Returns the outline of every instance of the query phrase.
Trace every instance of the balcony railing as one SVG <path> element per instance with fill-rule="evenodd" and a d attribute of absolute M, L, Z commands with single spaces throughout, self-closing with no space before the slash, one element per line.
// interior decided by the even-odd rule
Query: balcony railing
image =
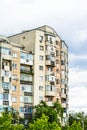
<path fill-rule="evenodd" d="M 55 61 L 47 60 L 46 61 L 46 65 L 55 66 Z"/>
<path fill-rule="evenodd" d="M 51 90 L 47 91 L 46 89 L 45 94 L 47 96 L 55 96 L 55 91 L 49 91 Z"/>
<path fill-rule="evenodd" d="M 24 69 L 20 69 L 21 74 L 22 73 L 26 73 L 33 74 L 33 70 Z"/>

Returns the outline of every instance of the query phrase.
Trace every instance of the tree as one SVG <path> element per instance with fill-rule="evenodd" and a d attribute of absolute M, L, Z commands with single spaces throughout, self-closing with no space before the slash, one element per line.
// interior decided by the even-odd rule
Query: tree
<path fill-rule="evenodd" d="M 74 121 L 71 126 L 69 126 L 67 130 L 83 130 L 79 121 L 78 123 L 75 121 Z"/>
<path fill-rule="evenodd" d="M 43 113 L 42 116 L 40 119 L 38 117 L 36 121 L 35 119 L 34 122 L 29 124 L 29 130 L 61 130 L 60 126 L 55 122 L 50 123 L 49 121 L 49 117 L 44 115 Z"/>
<path fill-rule="evenodd" d="M 0 117 L 0 130 L 23 130 L 24 126 L 23 128 L 23 125 L 16 123 L 17 124 L 12 124 L 12 117 L 10 112 L 3 112 L 1 116 Z"/>
<path fill-rule="evenodd" d="M 49 122 L 51 123 L 55 121 L 55 122 L 59 123 L 59 117 L 63 118 L 62 117 L 63 113 L 63 109 L 59 103 L 57 102 L 54 103 L 52 107 L 48 106 L 46 103 L 46 102 L 41 101 L 40 104 L 39 103 L 36 107 L 35 105 L 35 113 L 33 119 L 34 120 L 38 119 L 36 118 L 41 118 L 43 113 L 47 116 L 49 117 Z"/>

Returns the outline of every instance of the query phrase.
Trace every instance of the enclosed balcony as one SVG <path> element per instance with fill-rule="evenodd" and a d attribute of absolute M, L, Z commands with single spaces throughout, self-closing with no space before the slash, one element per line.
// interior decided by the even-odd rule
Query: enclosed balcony
<path fill-rule="evenodd" d="M 55 51 L 52 51 L 46 50 L 46 55 L 55 55 Z"/>
<path fill-rule="evenodd" d="M 2 88 L 4 89 L 8 89 L 8 91 L 11 87 L 11 84 L 10 83 L 2 82 Z"/>
<path fill-rule="evenodd" d="M 3 105 L 9 105 L 9 101 L 3 101 Z"/>
<path fill-rule="evenodd" d="M 66 94 L 65 93 L 61 93 L 61 98 L 66 98 Z"/>
<path fill-rule="evenodd" d="M 46 60 L 46 65 L 53 66 L 55 66 L 55 62 L 54 61 Z"/>
<path fill-rule="evenodd" d="M 46 76 L 46 81 L 55 82 L 55 76 L 47 75 Z"/>
<path fill-rule="evenodd" d="M 66 103 L 62 103 L 62 107 L 65 108 L 66 108 Z"/>
<path fill-rule="evenodd" d="M 31 96 L 24 96 L 24 104 L 32 104 L 33 102 L 33 97 Z"/>
<path fill-rule="evenodd" d="M 22 52 L 21 51 L 20 58 L 20 63 L 23 64 L 29 65 L 33 65 L 33 55 L 31 54 L 26 53 Z"/>
<path fill-rule="evenodd" d="M 12 55 L 11 48 L 1 47 L 0 50 L 2 59 L 11 60 L 12 60 Z"/>
<path fill-rule="evenodd" d="M 31 67 L 21 66 L 20 69 L 21 74 L 22 73 L 26 73 L 33 74 L 33 68 Z"/>
<path fill-rule="evenodd" d="M 3 96 L 3 101 L 9 101 L 9 94 L 8 93 L 4 93 Z"/>
<path fill-rule="evenodd" d="M 45 95 L 48 96 L 55 96 L 55 86 L 51 85 L 47 85 L 46 88 Z"/>
<path fill-rule="evenodd" d="M 46 33 L 46 45 L 51 45 L 55 46 L 55 38 L 51 33 L 51 35 Z"/>
<path fill-rule="evenodd" d="M 25 83 L 32 83 L 33 79 L 32 75 L 26 74 L 21 74 L 20 79 L 21 84 L 23 83 L 27 84 Z"/>

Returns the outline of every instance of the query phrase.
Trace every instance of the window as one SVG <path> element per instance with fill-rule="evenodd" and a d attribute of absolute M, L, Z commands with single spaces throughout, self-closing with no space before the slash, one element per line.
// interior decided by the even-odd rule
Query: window
<path fill-rule="evenodd" d="M 56 63 L 57 64 L 59 64 L 59 60 L 57 58 Z"/>
<path fill-rule="evenodd" d="M 42 62 L 44 57 L 40 55 L 39 58 L 40 62 L 41 60 Z"/>
<path fill-rule="evenodd" d="M 61 65 L 65 65 L 65 61 L 63 60 L 61 60 Z"/>
<path fill-rule="evenodd" d="M 2 82 L 2 86 L 3 88 L 7 88 L 10 89 L 11 85 L 11 84 L 6 82 Z"/>
<path fill-rule="evenodd" d="M 2 47 L 1 49 L 1 53 L 9 55 L 11 55 L 11 49 L 10 48 Z"/>
<path fill-rule="evenodd" d="M 33 86 L 31 85 L 22 85 L 21 87 L 21 91 L 28 92 L 32 92 L 33 90 Z"/>
<path fill-rule="evenodd" d="M 14 53 L 13 51 L 13 57 L 16 58 L 17 57 L 17 53 Z"/>
<path fill-rule="evenodd" d="M 59 43 L 60 42 L 56 41 L 56 45 L 59 45 Z"/>
<path fill-rule="evenodd" d="M 2 77 L 2 82 L 4 82 L 4 77 Z"/>
<path fill-rule="evenodd" d="M 56 51 L 56 56 L 58 56 L 58 52 L 59 53 L 57 49 Z"/>
<path fill-rule="evenodd" d="M 44 47 L 43 46 L 39 46 L 39 50 L 43 51 L 44 49 Z"/>
<path fill-rule="evenodd" d="M 48 101 L 52 101 L 52 97 L 48 97 Z"/>
<path fill-rule="evenodd" d="M 5 75 L 4 73 L 5 76 L 9 76 L 9 71 L 4 71 Z"/>
<path fill-rule="evenodd" d="M 43 36 L 39 36 L 39 40 L 41 44 L 43 41 Z"/>
<path fill-rule="evenodd" d="M 12 67 L 13 65 L 13 69 L 16 69 L 17 68 L 17 64 L 13 63 Z"/>
<path fill-rule="evenodd" d="M 39 96 L 39 100 L 40 102 L 43 101 L 43 96 Z"/>
<path fill-rule="evenodd" d="M 61 84 L 65 84 L 65 79 L 61 79 Z"/>
<path fill-rule="evenodd" d="M 31 96 L 24 96 L 24 102 L 27 103 L 32 103 L 33 99 L 33 97 Z"/>
<path fill-rule="evenodd" d="M 48 71 L 52 72 L 53 68 L 52 67 L 48 67 Z"/>
<path fill-rule="evenodd" d="M 22 53 L 20 55 L 21 59 L 25 59 L 27 61 L 33 61 L 33 55 L 32 54 L 24 53 L 20 52 Z"/>
<path fill-rule="evenodd" d="M 17 102 L 17 97 L 12 97 L 12 102 Z"/>
<path fill-rule="evenodd" d="M 3 94 L 3 100 L 9 100 L 9 95 L 10 94 L 7 93 Z"/>
<path fill-rule="evenodd" d="M 12 86 L 12 90 L 15 91 L 16 91 L 17 87 L 16 86 Z"/>
<path fill-rule="evenodd" d="M 32 79 L 32 75 L 26 74 L 21 74 L 20 76 L 20 80 L 27 81 L 28 81 L 32 82 L 33 78 Z"/>
<path fill-rule="evenodd" d="M 24 107 L 20 107 L 20 112 L 24 112 Z"/>
<path fill-rule="evenodd" d="M 61 93 L 64 94 L 65 93 L 65 89 L 63 88 L 61 88 Z"/>
<path fill-rule="evenodd" d="M 58 79 L 56 79 L 56 84 L 60 84 L 60 80 Z"/>
<path fill-rule="evenodd" d="M 43 91 L 43 86 L 39 86 L 39 90 L 42 91 Z"/>
<path fill-rule="evenodd" d="M 20 96 L 20 102 L 24 102 L 24 97 L 22 96 Z"/>
<path fill-rule="evenodd" d="M 56 69 L 56 72 L 59 72 L 59 69 Z"/>
<path fill-rule="evenodd" d="M 17 79 L 17 75 L 15 74 L 13 74 L 13 80 L 16 80 Z"/>
<path fill-rule="evenodd" d="M 43 70 L 43 66 L 39 66 L 39 70 Z"/>
<path fill-rule="evenodd" d="M 39 80 L 42 81 L 43 81 L 43 76 L 39 76 Z"/>

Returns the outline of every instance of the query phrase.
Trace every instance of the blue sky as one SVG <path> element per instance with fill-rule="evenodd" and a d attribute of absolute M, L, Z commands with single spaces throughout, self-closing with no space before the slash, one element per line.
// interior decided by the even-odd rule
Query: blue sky
<path fill-rule="evenodd" d="M 87 72 L 87 0 L 6 0 L 0 0 L 0 35 L 3 35 L 8 36 L 14 34 L 19 33 L 24 30 L 29 30 L 36 27 L 44 25 L 48 25 L 54 28 L 55 30 L 58 34 L 67 44 L 69 48 L 69 109 L 71 110 L 82 111 L 86 111 L 87 113 L 87 78 L 86 80 Z"/>

